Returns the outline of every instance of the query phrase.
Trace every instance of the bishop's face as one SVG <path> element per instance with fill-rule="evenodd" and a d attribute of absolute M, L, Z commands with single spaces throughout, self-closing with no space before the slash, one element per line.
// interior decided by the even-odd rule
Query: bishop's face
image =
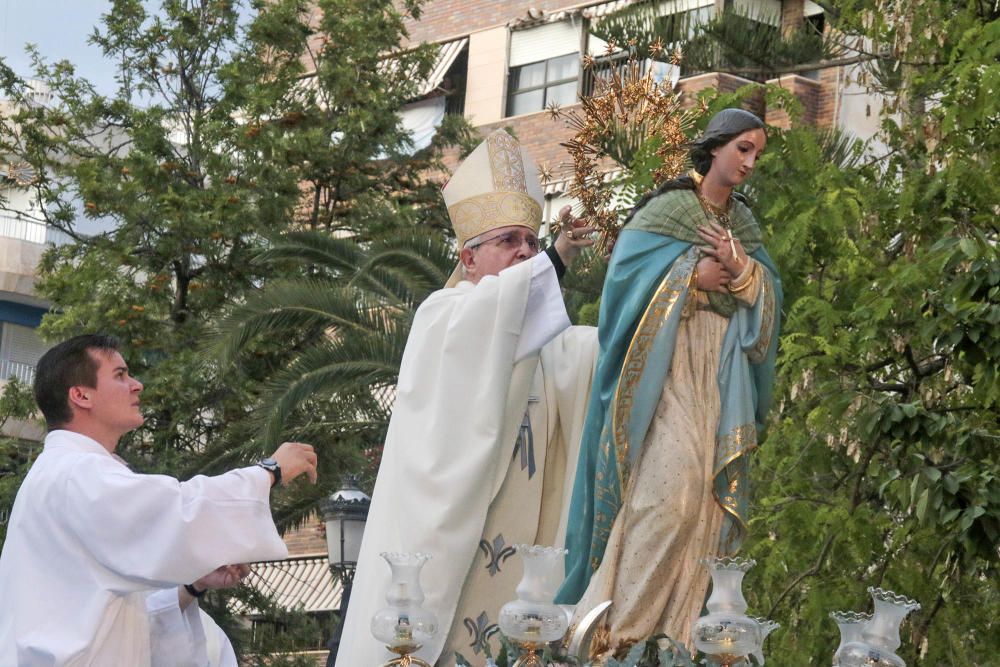
<path fill-rule="evenodd" d="M 465 269 L 465 278 L 474 283 L 489 275 L 498 275 L 500 271 L 538 255 L 539 243 L 536 234 L 529 228 L 517 225 L 513 225 L 495 229 L 482 235 L 472 247 L 463 248 L 459 256 Z"/>
<path fill-rule="evenodd" d="M 724 145 L 712 150 L 713 160 L 709 172 L 714 180 L 726 187 L 734 187 L 742 183 L 752 174 L 757 160 L 765 149 L 767 138 L 763 129 L 753 129 L 742 133 Z"/>
<path fill-rule="evenodd" d="M 128 374 L 128 368 L 121 354 L 116 351 L 109 352 L 105 351 L 90 350 L 89 353 L 98 363 L 96 387 L 85 390 L 91 401 L 90 413 L 95 422 L 108 432 L 119 436 L 137 428 L 144 423 L 144 418 L 140 411 L 139 393 L 144 389 L 142 383 Z"/>

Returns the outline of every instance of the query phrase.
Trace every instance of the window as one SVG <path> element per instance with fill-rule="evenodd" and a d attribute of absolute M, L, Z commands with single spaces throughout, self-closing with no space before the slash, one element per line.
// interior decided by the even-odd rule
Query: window
<path fill-rule="evenodd" d="M 583 35 L 581 22 L 577 20 L 562 20 L 526 29 L 517 29 L 510 32 L 506 114 L 510 116 L 541 111 L 552 104 L 563 105 L 574 104 L 577 100 L 580 71 L 580 53 Z"/>
<path fill-rule="evenodd" d="M 575 103 L 577 99 L 577 91 L 580 67 L 580 53 L 572 53 L 542 61 L 518 66 L 510 69 L 507 115 L 511 116 L 540 111 L 554 104 L 563 106 Z"/>
<path fill-rule="evenodd" d="M 668 62 L 675 46 L 689 41 L 696 37 L 698 27 L 712 20 L 715 16 L 715 4 L 710 0 L 682 0 L 670 1 L 665 0 L 649 4 L 648 8 L 652 13 L 652 26 L 663 41 L 665 50 L 661 60 L 645 59 L 639 61 L 641 75 L 651 70 L 655 81 L 696 74 L 700 72 L 682 59 L 679 73 L 676 67 Z M 584 72 L 582 90 L 584 95 L 591 95 L 596 90 L 597 78 L 608 79 L 615 70 L 624 75 L 629 52 L 619 48 L 609 53 L 608 43 L 592 32 L 587 33 L 587 51 L 595 60 L 595 65 Z"/>
<path fill-rule="evenodd" d="M 36 363 L 48 347 L 37 335 L 33 328 L 8 322 L 3 322 L 0 338 L 0 380 L 15 377 L 23 383 L 29 384 L 33 381 Z"/>

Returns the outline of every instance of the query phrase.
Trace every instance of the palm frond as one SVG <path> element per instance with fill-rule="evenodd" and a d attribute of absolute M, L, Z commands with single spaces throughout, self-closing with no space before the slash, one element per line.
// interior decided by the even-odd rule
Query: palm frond
<path fill-rule="evenodd" d="M 336 237 L 326 232 L 306 231 L 299 231 L 285 234 L 269 248 L 258 255 L 255 261 L 262 263 L 272 263 L 280 261 L 288 261 L 315 266 L 332 275 L 353 274 L 365 251 L 353 237 Z"/>
<path fill-rule="evenodd" d="M 263 430 L 264 443 L 272 444 L 277 442 L 290 415 L 299 405 L 312 398 L 346 395 L 355 397 L 367 393 L 370 398 L 372 388 L 395 383 L 399 369 L 401 341 L 405 343 L 407 331 L 398 329 L 364 339 L 350 338 L 340 341 L 329 341 L 306 350 L 291 364 L 280 372 L 269 382 L 265 403 L 271 403 Z"/>
<path fill-rule="evenodd" d="M 360 331 L 363 335 L 374 333 L 383 316 L 379 313 L 385 303 L 349 286 L 345 287 L 330 280 L 301 278 L 292 280 L 287 279 L 269 283 L 266 288 L 251 294 L 244 303 L 233 310 L 216 325 L 216 333 L 207 346 L 207 351 L 224 364 L 231 363 L 249 342 L 260 336 L 277 336 L 299 338 L 307 333 L 336 328 Z"/>
<path fill-rule="evenodd" d="M 400 239 L 372 248 L 365 263 L 358 266 L 358 275 L 366 274 L 379 281 L 384 288 L 392 292 L 399 301 L 410 304 L 420 303 L 431 292 L 443 286 L 454 267 L 457 260 L 452 245 L 439 238 L 423 235 Z"/>
<path fill-rule="evenodd" d="M 828 163 L 835 164 L 846 169 L 852 169 L 858 166 L 864 154 L 864 147 L 863 143 L 840 127 L 835 126 L 820 130 L 820 144 L 824 160 Z"/>
<path fill-rule="evenodd" d="M 316 428 L 316 420 L 339 425 L 335 438 L 352 437 L 368 443 L 380 439 L 387 423 L 389 406 L 414 309 L 428 294 L 442 286 L 456 263 L 453 242 L 439 233 L 414 228 L 406 233 L 366 240 L 356 237 L 335 238 L 324 232 L 296 232 L 285 235 L 255 261 L 291 264 L 307 270 L 305 275 L 270 281 L 220 321 L 207 349 L 226 367 L 256 341 L 286 343 L 285 362 L 266 379 L 253 420 L 255 449 L 274 445 L 281 433 L 310 432 Z"/>

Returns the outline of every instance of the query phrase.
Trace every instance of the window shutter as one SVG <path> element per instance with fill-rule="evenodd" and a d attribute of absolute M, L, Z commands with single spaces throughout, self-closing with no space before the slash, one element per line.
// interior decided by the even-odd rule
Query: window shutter
<path fill-rule="evenodd" d="M 514 67 L 530 63 L 542 61 L 555 57 L 580 52 L 582 28 L 580 21 L 567 20 L 523 30 L 511 31 L 509 66 Z"/>
<path fill-rule="evenodd" d="M 780 26 L 782 11 L 781 0 L 735 0 L 734 6 L 738 11 L 756 20 L 760 20 L 771 25 Z"/>
<path fill-rule="evenodd" d="M 12 362 L 34 366 L 49 346 L 43 343 L 32 328 L 5 322 L 3 326 L 3 334 L 1 357 Z"/>

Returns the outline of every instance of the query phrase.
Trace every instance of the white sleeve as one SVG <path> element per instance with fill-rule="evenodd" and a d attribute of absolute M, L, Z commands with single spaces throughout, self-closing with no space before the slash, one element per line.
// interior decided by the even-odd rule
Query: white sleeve
<path fill-rule="evenodd" d="M 231 642 L 223 631 L 207 613 L 201 611 L 201 618 L 205 633 L 208 657 L 208 667 L 238 667 L 237 659 Z"/>
<path fill-rule="evenodd" d="M 205 633 L 197 603 L 193 602 L 184 610 L 180 610 L 177 588 L 159 590 L 149 594 L 146 599 L 146 607 L 149 618 L 151 667 L 204 667 L 209 664 L 207 650 Z"/>
<path fill-rule="evenodd" d="M 97 469 L 89 468 L 67 476 L 65 497 L 74 499 L 65 508 L 60 518 L 86 551 L 104 568 L 115 575 L 111 590 L 120 594 L 190 583 L 223 565 L 285 558 L 287 550 L 274 525 L 269 506 L 270 473 L 258 467 L 243 468 L 214 477 L 198 476 L 184 483 L 163 475 L 143 475 L 132 473 L 109 457 Z"/>
<path fill-rule="evenodd" d="M 530 260 L 532 267 L 532 274 L 522 329 L 515 355 L 515 362 L 537 353 L 542 347 L 571 324 L 567 314 L 556 272 L 547 253 L 540 253 Z"/>

